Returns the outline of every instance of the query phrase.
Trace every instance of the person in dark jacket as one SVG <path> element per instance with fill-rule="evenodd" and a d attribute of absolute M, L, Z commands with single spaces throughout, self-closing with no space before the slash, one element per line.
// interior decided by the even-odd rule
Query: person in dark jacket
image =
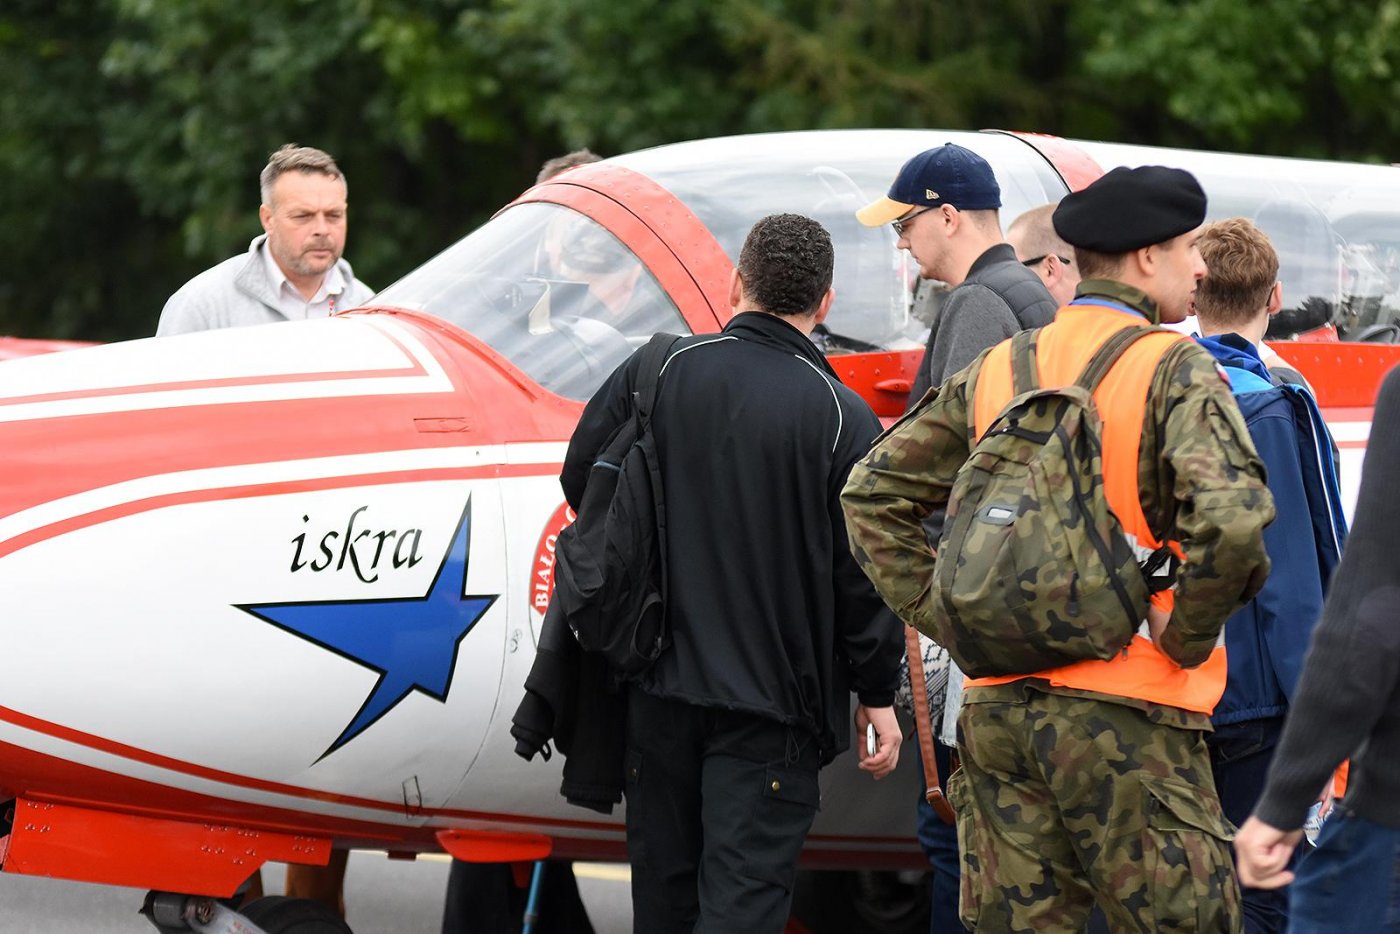
<path fill-rule="evenodd" d="M 1395 625 L 1400 598 L 1400 564 L 1395 557 L 1395 530 L 1400 523 L 1400 500 L 1393 491 L 1400 472 L 1400 372 L 1392 371 L 1382 384 L 1375 410 L 1351 532 L 1312 641 L 1263 795 L 1234 841 L 1243 885 L 1274 888 L 1290 883 L 1290 932 L 1301 934 L 1400 931 L 1394 894 L 1400 874 L 1400 714 L 1400 626 Z M 1348 757 L 1351 762 L 1346 795 L 1323 826 L 1315 849 L 1299 862 L 1296 876 L 1287 868 L 1302 837 L 1304 817 L 1337 766 Z"/>
<path fill-rule="evenodd" d="M 1020 262 L 1012 246 L 1003 239 L 999 220 L 1000 188 L 989 163 L 966 148 L 950 143 L 918 154 L 903 166 L 886 196 L 857 212 L 857 218 L 869 227 L 891 222 L 898 236 L 898 247 L 907 250 L 918 264 L 921 278 L 940 281 L 953 288 L 942 300 L 908 399 L 910 408 L 986 350 L 1021 330 L 1050 324 L 1059 305 L 1037 272 Z M 930 931 L 937 932 L 957 927 L 960 860 L 956 828 L 940 819 L 921 791 L 916 803 L 918 839 L 932 870 Z M 935 739 L 935 763 L 942 782 L 950 774 L 963 679 L 955 664 L 949 663 L 944 691 L 928 699 Z M 925 524 L 931 543 L 937 543 L 942 527 L 942 510 L 937 510 Z M 919 637 L 926 654 L 931 652 L 929 639 Z M 920 289 L 925 301 L 931 298 L 927 289 Z"/>
<path fill-rule="evenodd" d="M 757 222 L 744 244 L 729 292 L 735 315 L 721 333 L 683 339 L 662 369 L 652 427 L 661 463 L 667 522 L 669 648 L 629 686 L 625 788 L 635 930 L 649 934 L 698 931 L 781 932 L 786 924 L 799 851 L 819 807 L 818 770 L 849 745 L 850 691 L 857 694 L 856 726 L 874 726 L 877 750 L 869 754 L 862 734 L 859 766 L 879 779 L 895 768 L 901 736 L 892 708 L 902 640 L 899 625 L 850 555 L 838 497 L 852 464 L 865 453 L 881 428 L 871 409 L 840 381 L 808 336 L 831 308 L 833 252 L 828 233 L 815 221 L 796 215 L 774 215 Z M 561 477 L 567 500 L 577 502 L 595 455 L 629 414 L 638 360 L 634 354 L 591 399 L 570 443 Z"/>
<path fill-rule="evenodd" d="M 1266 367 L 1259 351 L 1270 317 L 1282 307 L 1278 255 L 1265 234 L 1243 217 L 1213 223 L 1204 231 L 1198 246 L 1209 271 L 1197 291 L 1195 308 L 1204 346 L 1226 370 L 1249 432 L 1267 471 L 1267 482 L 1277 507 L 1277 518 L 1262 534 L 1273 569 L 1257 596 L 1228 619 L 1225 629 L 1228 671 L 1225 691 L 1212 716 L 1214 731 L 1207 739 L 1215 781 L 1225 815 L 1236 825 L 1243 823 L 1258 802 L 1303 665 L 1303 659 L 1322 608 L 1324 591 L 1339 558 L 1345 527 L 1331 441 L 1313 399 L 1305 388 L 1286 384 Z M 1285 931 L 1288 923 L 1287 892 L 1242 887 L 1245 929 L 1250 934 Z"/>

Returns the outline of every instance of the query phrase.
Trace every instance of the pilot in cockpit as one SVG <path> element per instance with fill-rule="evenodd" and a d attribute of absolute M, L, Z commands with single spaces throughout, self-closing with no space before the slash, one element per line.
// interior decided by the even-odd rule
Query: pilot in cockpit
<path fill-rule="evenodd" d="M 674 321 L 670 302 L 663 298 L 654 282 L 646 275 L 640 260 L 614 236 L 592 220 L 572 212 L 561 212 L 549 224 L 541 245 L 540 278 L 549 285 L 551 318 L 589 318 L 604 322 L 634 341 L 645 339 Z"/>

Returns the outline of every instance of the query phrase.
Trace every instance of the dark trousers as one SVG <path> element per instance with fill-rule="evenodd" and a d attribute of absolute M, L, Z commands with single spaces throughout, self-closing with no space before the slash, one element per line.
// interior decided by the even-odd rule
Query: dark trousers
<path fill-rule="evenodd" d="M 814 736 L 751 714 L 736 713 L 657 698 L 633 688 L 629 698 L 626 786 L 628 851 L 632 869 L 634 931 L 638 934 L 717 934 L 721 932 L 781 933 L 787 923 L 798 855 L 817 811 L 819 755 Z"/>
<path fill-rule="evenodd" d="M 1213 775 L 1224 814 L 1237 828 L 1249 817 L 1262 794 L 1269 766 L 1280 738 L 1284 722 L 1282 717 L 1245 721 L 1218 727 L 1207 739 Z M 1241 887 L 1245 934 L 1282 934 L 1288 927 L 1288 887 L 1269 890 Z M 1308 848 L 1304 842 L 1296 851 L 1290 866 L 1295 866 L 1300 852 Z"/>
<path fill-rule="evenodd" d="M 1318 838 L 1317 849 L 1302 857 L 1291 892 L 1292 923 L 1289 934 L 1352 934 L 1356 932 L 1400 932 L 1400 831 L 1365 819 L 1339 805 L 1336 813 L 1325 822 Z"/>
<path fill-rule="evenodd" d="M 956 825 L 945 823 L 927 801 L 921 782 L 918 796 L 916 829 L 918 840 L 931 868 L 930 934 L 950 934 L 964 929 L 959 916 L 960 863 Z M 945 788 L 951 771 L 951 749 L 935 740 L 934 756 L 941 782 Z M 922 764 L 918 742 L 905 744 L 905 749 L 912 748 L 918 772 L 922 777 Z"/>

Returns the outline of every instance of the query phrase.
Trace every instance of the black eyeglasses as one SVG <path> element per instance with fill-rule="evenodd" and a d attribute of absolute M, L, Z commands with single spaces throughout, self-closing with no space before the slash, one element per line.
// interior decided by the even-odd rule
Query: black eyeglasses
<path fill-rule="evenodd" d="M 1055 255 L 1060 262 L 1067 265 L 1071 264 L 1071 259 L 1058 254 L 1041 254 L 1041 255 L 1021 261 L 1024 266 L 1029 267 L 1033 267 L 1041 263 L 1051 255 Z"/>
<path fill-rule="evenodd" d="M 905 233 L 907 226 L 913 219 L 925 212 L 932 210 L 932 206 L 927 206 L 916 210 L 892 222 L 891 225 L 898 236 L 903 237 Z"/>

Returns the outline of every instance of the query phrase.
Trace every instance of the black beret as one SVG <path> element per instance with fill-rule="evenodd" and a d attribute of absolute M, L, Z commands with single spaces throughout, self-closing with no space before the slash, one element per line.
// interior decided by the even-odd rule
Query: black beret
<path fill-rule="evenodd" d="M 1195 177 L 1184 170 L 1159 166 L 1144 166 L 1135 168 L 1117 167 L 1085 188 L 1062 199 L 1052 216 L 1054 229 L 1069 245 L 1104 253 L 1122 253 L 1169 240 L 1197 228 L 1205 220 L 1207 201 L 1205 194 Z"/>

